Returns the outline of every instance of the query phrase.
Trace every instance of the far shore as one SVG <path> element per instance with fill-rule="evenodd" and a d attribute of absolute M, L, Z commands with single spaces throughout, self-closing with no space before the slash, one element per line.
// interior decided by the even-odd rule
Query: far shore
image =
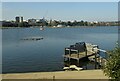
<path fill-rule="evenodd" d="M 64 27 L 52 27 L 46 26 L 44 27 L 53 28 L 71 28 L 75 27 L 73 28 L 85 27 L 94 27 L 92 28 L 97 27 L 114 27 L 112 26 L 72 26 L 66 27 L 68 26 Z M 0 29 L 6 29 L 19 28 L 40 28 L 40 26 L 32 26 L 30 27 L 0 27 Z"/>
<path fill-rule="evenodd" d="M 63 71 L 49 72 L 39 72 L 25 73 L 15 73 L 1 74 L 2 75 L 2 79 L 110 79 L 108 77 L 104 75 L 102 70 L 83 70 L 81 71 Z"/>

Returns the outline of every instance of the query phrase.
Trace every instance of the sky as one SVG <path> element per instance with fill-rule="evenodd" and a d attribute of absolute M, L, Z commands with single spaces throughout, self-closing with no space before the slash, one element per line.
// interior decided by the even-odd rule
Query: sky
<path fill-rule="evenodd" d="M 94 21 L 117 21 L 118 19 L 118 3 L 116 2 L 3 2 L 2 5 L 2 20 L 15 20 L 15 17 L 18 16 L 23 16 L 25 20 L 33 18 L 38 19 L 45 17 L 47 19 L 64 20 L 62 21 L 75 20 Z"/>
<path fill-rule="evenodd" d="M 3 2 L 119 2 L 119 0 L 0 0 Z"/>

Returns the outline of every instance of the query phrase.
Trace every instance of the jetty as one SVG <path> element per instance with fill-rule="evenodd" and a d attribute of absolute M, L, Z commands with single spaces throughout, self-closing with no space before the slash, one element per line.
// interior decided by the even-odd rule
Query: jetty
<path fill-rule="evenodd" d="M 67 61 L 68 61 L 69 65 L 71 65 L 70 62 L 72 60 L 77 60 L 77 66 L 81 66 L 78 64 L 80 64 L 80 60 L 84 59 L 88 59 L 94 61 L 94 62 L 100 64 L 98 65 L 102 65 L 105 64 L 106 60 L 106 58 L 104 58 L 100 55 L 100 51 L 107 53 L 105 52 L 107 51 L 99 49 L 98 45 L 96 45 L 89 43 L 82 42 L 78 42 L 78 43 L 73 44 L 75 45 L 70 45 L 70 46 L 65 48 L 65 52 L 63 56 L 64 58 L 64 62 Z"/>

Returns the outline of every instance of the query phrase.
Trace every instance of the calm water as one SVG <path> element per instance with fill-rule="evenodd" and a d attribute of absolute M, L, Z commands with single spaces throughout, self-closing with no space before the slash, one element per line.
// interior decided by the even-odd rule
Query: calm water
<path fill-rule="evenodd" d="M 62 55 L 64 54 L 64 48 L 72 44 L 75 44 L 76 42 L 83 41 L 99 45 L 100 48 L 107 50 L 111 50 L 115 45 L 115 43 L 118 39 L 118 28 L 116 27 L 85 27 L 87 28 L 82 27 L 80 28 L 46 28 L 45 30 L 41 31 L 40 32 L 39 28 L 28 28 L 10 29 L 4 29 L 2 30 L 3 38 L 3 70 L 1 70 L 5 73 L 14 72 L 31 72 L 40 71 L 38 72 L 45 71 L 55 71 L 62 70 L 63 66 L 64 66 L 63 59 Z M 27 41 L 21 40 L 22 38 L 29 37 L 35 37 L 33 36 L 37 36 L 45 38 L 43 40 L 35 41 Z M 93 69 L 92 65 L 90 64 L 88 64 L 88 69 Z"/>

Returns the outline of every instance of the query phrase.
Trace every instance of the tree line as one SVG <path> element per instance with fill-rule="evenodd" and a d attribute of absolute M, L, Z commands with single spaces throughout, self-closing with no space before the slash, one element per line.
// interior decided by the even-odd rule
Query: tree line
<path fill-rule="evenodd" d="M 73 21 L 64 21 L 50 20 L 50 21 L 49 23 L 46 19 L 46 21 L 42 21 L 32 22 L 23 22 L 17 23 L 14 21 L 2 21 L 2 26 L 5 27 L 24 27 L 37 26 L 46 26 L 51 27 L 59 25 L 66 26 L 116 26 L 119 24 L 116 22 L 89 22 L 81 20 L 82 21 L 75 21 L 77 20 Z"/>

